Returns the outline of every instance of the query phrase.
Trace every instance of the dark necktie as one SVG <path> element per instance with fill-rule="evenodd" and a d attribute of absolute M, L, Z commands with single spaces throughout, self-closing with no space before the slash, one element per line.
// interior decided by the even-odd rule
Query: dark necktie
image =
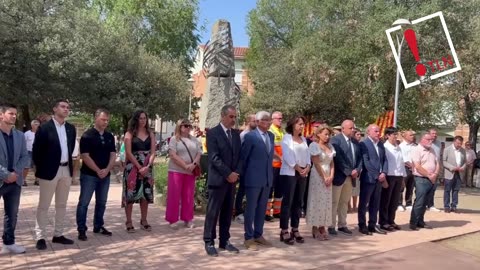
<path fill-rule="evenodd" d="M 232 140 L 231 130 L 229 129 L 225 132 L 227 132 L 227 137 L 230 143 L 230 145 L 233 145 Z"/>
<path fill-rule="evenodd" d="M 269 137 L 267 133 L 263 133 L 263 136 L 265 136 L 265 142 L 267 150 L 267 152 L 270 152 L 270 144 Z"/>
<path fill-rule="evenodd" d="M 352 148 L 351 140 L 349 139 L 347 139 L 347 143 L 349 150 L 351 158 L 352 166 L 355 166 L 355 158 Z"/>

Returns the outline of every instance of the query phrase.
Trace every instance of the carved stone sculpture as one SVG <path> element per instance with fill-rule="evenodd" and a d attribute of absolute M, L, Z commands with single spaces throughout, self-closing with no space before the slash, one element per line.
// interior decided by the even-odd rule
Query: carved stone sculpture
<path fill-rule="evenodd" d="M 240 90 L 238 86 L 235 82 L 235 72 L 233 42 L 231 35 L 230 22 L 223 20 L 219 20 L 213 25 L 211 39 L 206 45 L 204 53 L 203 66 L 204 71 L 207 78 L 207 87 L 203 97 L 200 112 L 200 129 L 215 127 L 219 123 L 221 108 L 225 105 L 234 105 L 238 111 L 239 106 Z"/>

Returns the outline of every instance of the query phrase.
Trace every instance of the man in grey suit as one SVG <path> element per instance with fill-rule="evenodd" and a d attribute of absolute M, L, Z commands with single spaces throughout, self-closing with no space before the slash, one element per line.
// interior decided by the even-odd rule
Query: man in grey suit
<path fill-rule="evenodd" d="M 262 111 L 257 113 L 255 117 L 257 124 L 257 128 L 246 134 L 243 143 L 241 153 L 241 158 L 243 166 L 242 174 L 242 178 L 247 200 L 244 216 L 245 240 L 245 247 L 250 250 L 257 250 L 257 244 L 264 246 L 272 246 L 272 244 L 263 237 L 263 229 L 268 199 L 273 179 L 273 165 L 272 167 L 274 148 L 274 134 L 268 131 L 271 124 L 271 117 L 268 112 Z"/>
<path fill-rule="evenodd" d="M 0 196 L 4 201 L 4 217 L 3 246 L 0 254 L 8 254 L 10 253 L 17 254 L 25 252 L 25 247 L 15 244 L 15 232 L 18 210 L 20 201 L 21 189 L 23 182 L 23 171 L 28 165 L 29 158 L 27 153 L 26 144 L 23 133 L 15 129 L 14 125 L 16 121 L 17 110 L 15 105 L 8 104 L 0 105 L 0 128 L 1 132 L 0 139 Z"/>
<path fill-rule="evenodd" d="M 458 199 L 458 193 L 460 189 L 462 181 L 463 173 L 466 167 L 466 151 L 462 148 L 463 138 L 460 136 L 455 136 L 454 139 L 453 144 L 445 149 L 443 155 L 444 176 L 445 180 L 444 199 L 444 210 L 446 213 L 455 212 L 457 211 Z M 452 201 L 450 205 L 450 197 Z"/>

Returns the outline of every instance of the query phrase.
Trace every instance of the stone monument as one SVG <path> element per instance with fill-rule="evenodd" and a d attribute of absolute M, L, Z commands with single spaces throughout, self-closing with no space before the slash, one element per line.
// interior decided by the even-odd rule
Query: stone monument
<path fill-rule="evenodd" d="M 230 25 L 229 21 L 223 20 L 218 20 L 214 25 L 212 29 L 212 33 L 210 41 L 205 45 L 203 65 L 203 70 L 207 79 L 207 86 L 202 101 L 200 112 L 200 120 L 199 124 L 201 129 L 210 128 L 217 126 L 220 120 L 221 108 L 225 105 L 232 105 L 239 109 L 240 90 L 235 81 L 234 51 Z"/>

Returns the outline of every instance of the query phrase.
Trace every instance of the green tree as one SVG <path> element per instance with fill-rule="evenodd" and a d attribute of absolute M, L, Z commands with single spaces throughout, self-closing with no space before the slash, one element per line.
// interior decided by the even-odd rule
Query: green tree
<path fill-rule="evenodd" d="M 418 18 L 439 11 L 444 11 L 455 44 L 464 44 L 473 35 L 468 21 L 477 17 L 475 1 L 452 2 L 443 0 L 425 1 L 367 1 L 353 0 L 343 1 L 341 5 L 332 0 L 317 1 L 311 0 L 260 0 L 248 19 L 248 30 L 251 40 L 251 46 L 247 59 L 248 68 L 255 86 L 256 94 L 248 100 L 254 109 L 278 109 L 288 113 L 301 113 L 323 119 L 335 124 L 344 118 L 353 117 L 360 126 L 372 123 L 379 114 L 393 107 L 395 85 L 396 65 L 384 31 L 398 18 Z M 399 126 L 407 128 L 421 128 L 440 121 L 451 121 L 451 115 L 446 114 L 444 109 L 454 108 L 440 89 L 454 90 L 449 84 L 455 76 L 441 80 L 432 81 L 411 89 L 401 89 L 400 100 Z M 422 44 L 427 50 L 428 55 L 434 55 L 445 49 L 445 43 L 439 42 L 442 35 L 438 33 L 422 39 Z M 416 65 L 407 45 L 403 46 L 402 63 L 407 67 Z M 427 24 L 422 29 L 425 33 L 433 29 L 435 25 Z"/>

